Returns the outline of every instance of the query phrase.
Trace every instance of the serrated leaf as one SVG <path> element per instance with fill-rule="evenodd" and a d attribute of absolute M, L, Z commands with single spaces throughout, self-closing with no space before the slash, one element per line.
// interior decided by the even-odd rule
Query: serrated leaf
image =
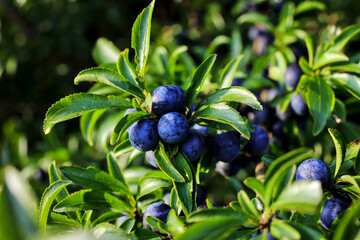
<path fill-rule="evenodd" d="M 234 221 L 234 219 L 229 219 L 223 218 L 225 219 L 219 219 L 212 221 L 207 221 L 195 224 L 191 226 L 181 235 L 177 237 L 177 240 L 204 240 L 223 239 L 227 236 L 232 232 L 236 231 L 239 226 L 243 223 L 240 221 Z"/>
<path fill-rule="evenodd" d="M 103 213 L 95 219 L 92 223 L 93 227 L 94 226 L 100 223 L 107 222 L 115 220 L 120 217 L 124 216 L 124 212 L 120 212 L 116 210 L 110 209 L 109 209 Z"/>
<path fill-rule="evenodd" d="M 97 67 L 93 68 L 86 69 L 82 71 L 75 77 L 74 82 L 76 85 L 82 82 L 95 82 L 100 83 L 116 88 L 136 97 L 143 98 L 144 100 L 145 96 L 141 89 L 134 85 L 118 73 L 110 69 Z"/>
<path fill-rule="evenodd" d="M 118 58 L 117 63 L 117 69 L 119 73 L 122 77 L 126 79 L 134 85 L 141 89 L 144 89 L 143 84 L 141 84 L 137 81 L 137 77 L 135 71 L 132 66 L 130 62 L 129 63 L 129 58 L 128 53 L 129 55 L 129 49 L 126 49 L 122 52 L 121 52 Z"/>
<path fill-rule="evenodd" d="M 360 148 L 360 138 L 353 141 L 346 145 L 346 152 L 344 161 L 349 160 L 350 160 L 358 156 Z"/>
<path fill-rule="evenodd" d="M 343 182 L 348 183 L 352 186 L 343 187 L 344 190 L 350 192 L 359 198 L 360 198 L 360 188 L 356 180 L 352 176 L 348 175 L 342 175 L 338 181 L 339 182 Z"/>
<path fill-rule="evenodd" d="M 137 64 L 138 75 L 143 75 L 144 73 L 147 60 L 150 47 L 150 42 L 151 22 L 153 10 L 154 8 L 155 0 L 150 3 L 150 5 L 143 10 L 138 16 L 134 23 L 132 28 L 131 43 L 131 47 L 136 51 L 135 60 Z"/>
<path fill-rule="evenodd" d="M 360 100 L 360 78 L 359 78 L 354 75 L 343 73 L 339 73 L 331 75 L 331 82 L 332 82 L 348 91 L 350 93 L 356 98 L 359 100 Z"/>
<path fill-rule="evenodd" d="M 48 110 L 45 118 L 43 127 L 45 134 L 49 133 L 54 125 L 60 122 L 68 120 L 96 110 L 103 109 L 120 109 L 131 108 L 132 106 L 130 102 L 124 99 L 113 96 L 108 96 L 106 97 L 101 95 L 86 93 L 76 93 L 63 98 L 59 101 L 52 105 Z"/>
<path fill-rule="evenodd" d="M 120 53 L 120 50 L 109 40 L 105 38 L 100 38 L 96 41 L 95 45 L 92 50 L 92 56 L 95 61 L 98 65 L 106 63 L 115 63 Z"/>
<path fill-rule="evenodd" d="M 346 150 L 345 146 L 345 142 L 341 134 L 338 130 L 329 128 L 328 130 L 333 140 L 335 146 L 336 152 L 336 166 L 334 174 L 334 176 L 335 178 L 337 174 L 341 166 L 341 165 L 345 158 L 345 154 Z"/>
<path fill-rule="evenodd" d="M 128 153 L 136 149 L 131 145 L 131 143 L 129 139 L 127 139 L 123 141 L 114 148 L 114 150 L 113 150 L 116 156 L 120 156 L 124 154 Z"/>
<path fill-rule="evenodd" d="M 360 33 L 360 26 L 356 25 L 351 25 L 342 30 L 342 31 L 334 40 L 334 44 L 328 49 L 331 51 L 341 51 L 350 39 Z"/>
<path fill-rule="evenodd" d="M 89 189 L 83 189 L 72 194 L 60 202 L 54 207 L 54 211 L 59 212 L 63 212 L 81 210 L 91 210 L 112 208 L 121 211 L 126 211 L 131 212 L 135 209 L 131 205 L 127 200 L 122 200 L 108 193 L 100 191 Z"/>
<path fill-rule="evenodd" d="M 235 73 L 240 62 L 243 57 L 243 55 L 241 55 L 236 58 L 233 59 L 226 65 L 221 74 L 220 81 L 220 83 L 219 84 L 221 89 L 231 87 L 234 76 Z"/>
<path fill-rule="evenodd" d="M 233 210 L 234 209 L 228 208 L 215 208 L 211 209 L 205 209 L 191 213 L 187 218 L 187 222 L 192 223 L 197 222 L 208 221 L 212 221 L 218 219 L 229 218 L 233 218 L 235 222 L 236 221 L 245 221 L 246 217 L 242 214 Z"/>
<path fill-rule="evenodd" d="M 65 215 L 56 213 L 55 212 L 51 212 L 50 215 L 50 219 L 51 223 L 62 224 L 77 227 L 81 227 L 81 224 L 78 222 L 74 220 L 69 218 Z"/>
<path fill-rule="evenodd" d="M 175 237 L 185 232 L 184 222 L 180 221 L 174 209 L 171 209 L 167 217 L 167 222 L 164 224 L 160 224 L 159 226 L 161 230 L 169 234 L 173 237 Z"/>
<path fill-rule="evenodd" d="M 310 113 L 314 120 L 313 134 L 316 135 L 320 133 L 325 126 L 328 118 L 332 112 L 335 102 L 335 98 L 334 93 L 331 87 L 325 80 L 320 77 L 315 76 L 310 82 L 306 96 L 309 109 Z"/>
<path fill-rule="evenodd" d="M 69 179 L 78 184 L 84 187 L 91 188 L 95 190 L 113 192 L 117 192 L 125 196 L 130 194 L 129 190 L 125 184 L 101 170 L 93 167 L 84 168 L 77 166 L 65 166 L 60 168 L 61 172 Z"/>
<path fill-rule="evenodd" d="M 193 200 L 194 192 L 197 192 L 196 191 L 192 182 L 177 182 L 173 181 L 173 184 L 179 200 L 181 204 L 183 210 L 186 216 L 194 210 L 194 202 Z"/>
<path fill-rule="evenodd" d="M 45 232 L 46 230 L 46 226 L 49 212 L 50 208 L 58 193 L 66 186 L 72 183 L 71 181 L 65 180 L 60 180 L 52 184 L 47 188 L 45 190 L 42 195 L 39 208 L 39 227 L 41 231 Z"/>
<path fill-rule="evenodd" d="M 300 148 L 291 151 L 283 155 L 275 160 L 269 167 L 266 172 L 264 177 L 265 183 L 265 195 L 264 197 L 265 205 L 268 206 L 273 198 L 276 198 L 273 193 L 279 192 L 273 190 L 280 188 L 282 183 L 283 178 L 285 177 L 289 170 L 294 164 L 298 164 L 302 161 L 312 157 L 314 153 L 311 149 L 307 148 Z"/>
<path fill-rule="evenodd" d="M 273 222 L 272 220 L 270 227 L 271 235 L 276 238 L 279 239 L 295 239 L 293 240 L 301 239 L 301 236 L 299 232 L 294 228 L 288 224 L 284 221 L 280 220 L 274 220 Z"/>
<path fill-rule="evenodd" d="M 313 68 L 316 69 L 320 68 L 328 64 L 336 63 L 341 62 L 347 61 L 349 60 L 347 56 L 343 53 L 342 52 L 330 51 L 326 51 L 321 54 L 315 62 Z"/>
<path fill-rule="evenodd" d="M 200 108 L 201 106 L 208 105 L 220 102 L 236 102 L 245 104 L 257 110 L 262 110 L 262 107 L 255 95 L 246 89 L 241 87 L 230 87 L 228 88 L 224 88 L 217 91 L 209 95 L 204 98 L 197 104 L 197 108 Z"/>
<path fill-rule="evenodd" d="M 214 63 L 216 58 L 216 55 L 211 55 L 201 63 L 201 64 L 196 70 L 186 91 L 185 100 L 186 106 L 190 109 L 193 105 L 197 96 L 200 91 L 202 86 Z"/>
<path fill-rule="evenodd" d="M 305 2 L 300 2 L 297 6 L 295 12 L 296 15 L 309 11 L 314 10 L 324 10 L 326 9 L 326 5 L 324 3 L 316 1 L 303 1 Z"/>
<path fill-rule="evenodd" d="M 261 23 L 265 25 L 269 30 L 273 29 L 273 26 L 267 16 L 264 15 L 259 13 L 244 13 L 246 14 L 242 14 L 236 21 L 238 24 L 249 23 Z"/>
<path fill-rule="evenodd" d="M 91 216 L 93 212 L 92 210 L 87 210 L 83 215 L 83 216 L 81 220 L 83 227 L 84 231 L 87 231 L 91 225 Z"/>
<path fill-rule="evenodd" d="M 248 178 L 244 180 L 244 184 L 249 188 L 253 190 L 256 194 L 257 193 L 262 200 L 264 199 L 264 196 L 265 190 L 263 182 L 262 182 L 258 179 L 254 177 L 248 177 Z"/>
<path fill-rule="evenodd" d="M 185 179 L 174 166 L 170 158 L 166 152 L 164 147 L 162 143 L 161 142 L 157 148 L 156 148 L 154 152 L 154 156 L 159 167 L 164 173 L 172 179 L 178 182 L 183 182 L 187 181 Z"/>
<path fill-rule="evenodd" d="M 106 109 L 102 109 L 104 110 L 99 110 L 92 112 L 87 113 L 81 116 L 80 119 L 80 129 L 83 136 L 90 146 L 94 146 L 92 136 L 95 125 L 97 121 L 106 111 Z"/>
<path fill-rule="evenodd" d="M 108 171 L 110 175 L 123 183 L 127 186 L 127 184 L 123 174 L 122 170 L 114 153 L 115 152 L 109 152 L 107 155 L 107 161 Z"/>
<path fill-rule="evenodd" d="M 339 240 L 356 239 L 358 238 L 360 233 L 357 221 L 360 215 L 360 202 L 358 201 L 354 202 L 350 208 L 346 210 L 341 219 L 341 220 L 335 230 L 334 233 L 333 239 Z"/>
<path fill-rule="evenodd" d="M 119 239 L 134 240 L 138 239 L 136 237 L 129 234 L 128 234 L 121 229 L 117 227 L 113 224 L 107 223 L 100 223 L 94 228 L 92 230 L 93 235 L 95 236 L 97 240 L 108 240 L 113 239 L 111 240 Z"/>
<path fill-rule="evenodd" d="M 277 199 L 271 206 L 272 209 L 276 209 L 288 211 L 295 210 L 299 209 L 305 212 L 313 213 L 316 209 L 316 206 L 321 202 L 323 193 L 320 181 L 297 181 L 289 185 L 282 191 Z"/>
<path fill-rule="evenodd" d="M 210 105 L 204 108 L 199 110 L 193 117 L 196 121 L 206 120 L 218 122 L 228 125 L 234 128 L 242 134 L 246 139 L 250 139 L 250 134 L 248 129 L 244 121 L 237 111 L 234 109 L 226 105 L 222 104 L 213 104 L 215 105 Z"/>
<path fill-rule="evenodd" d="M 115 127 L 111 136 L 110 143 L 113 145 L 118 141 L 121 136 L 131 125 L 137 121 L 145 118 L 151 115 L 150 113 L 141 111 L 140 112 L 130 113 L 123 117 L 118 123 Z"/>
<path fill-rule="evenodd" d="M 134 218 L 129 218 L 125 220 L 119 227 L 124 231 L 129 234 L 130 234 L 130 233 L 132 230 L 136 222 L 136 219 Z"/>
<path fill-rule="evenodd" d="M 333 71 L 343 73 L 353 73 L 360 74 L 360 64 L 350 63 L 343 63 L 345 64 L 341 64 L 330 66 L 330 71 Z"/>
<path fill-rule="evenodd" d="M 162 178 L 149 176 L 145 176 L 139 181 L 137 198 L 139 198 L 148 194 L 161 188 L 168 187 L 172 186 L 172 182 L 168 180 L 166 180 Z"/>

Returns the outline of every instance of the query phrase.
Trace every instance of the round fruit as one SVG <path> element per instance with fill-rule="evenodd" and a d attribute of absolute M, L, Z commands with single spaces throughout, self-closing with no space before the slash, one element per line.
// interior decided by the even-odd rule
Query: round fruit
<path fill-rule="evenodd" d="M 301 69 L 298 64 L 291 64 L 287 69 L 284 77 L 286 86 L 287 86 L 292 89 L 295 89 L 303 73 Z"/>
<path fill-rule="evenodd" d="M 167 204 L 160 202 L 157 202 L 150 204 L 146 209 L 143 216 L 143 227 L 151 230 L 155 232 L 158 232 L 158 230 L 150 226 L 146 221 L 146 217 L 148 216 L 152 216 L 157 218 L 165 223 L 166 223 L 168 214 L 169 213 L 171 209 Z"/>
<path fill-rule="evenodd" d="M 185 108 L 185 94 L 183 90 L 179 87 L 174 85 L 170 85 L 166 86 L 161 86 L 155 89 L 152 94 L 152 107 L 153 111 L 160 115 L 167 114 L 165 113 L 172 112 L 183 112 Z"/>
<path fill-rule="evenodd" d="M 235 160 L 238 156 L 240 153 L 240 144 L 239 139 L 233 132 L 229 131 L 230 132 L 225 132 L 217 135 L 213 138 L 212 145 L 212 149 L 215 156 L 219 161 L 227 162 L 231 162 Z"/>
<path fill-rule="evenodd" d="M 306 112 L 308 108 L 302 96 L 302 95 L 298 94 L 300 95 L 293 95 L 293 96 L 290 103 L 292 108 L 297 115 L 301 116 L 305 115 Z"/>
<path fill-rule="evenodd" d="M 250 133 L 250 139 L 246 145 L 244 151 L 245 151 L 254 155 L 260 155 L 265 151 L 268 146 L 269 142 L 269 139 L 267 133 L 262 127 L 257 125 L 253 125 L 253 126 L 255 130 L 254 131 Z"/>
<path fill-rule="evenodd" d="M 321 183 L 323 187 L 327 187 L 330 183 L 331 175 L 330 169 L 326 163 L 318 159 L 310 159 L 303 161 L 298 167 L 296 171 L 296 179 L 297 181 L 302 180 L 311 180 L 309 181 L 319 180 Z"/>
<path fill-rule="evenodd" d="M 166 114 L 161 117 L 158 123 L 158 133 L 161 139 L 165 142 L 169 144 L 176 144 L 181 142 L 184 141 L 188 134 L 189 130 L 188 122 L 187 121 L 184 116 L 179 113 L 175 112 L 171 112 Z"/>
<path fill-rule="evenodd" d="M 140 151 L 145 151 L 154 150 L 157 145 L 158 145 L 159 139 L 155 122 L 149 119 L 144 119 L 136 122 L 134 126 L 130 129 L 129 134 L 129 140 L 133 147 Z"/>
<path fill-rule="evenodd" d="M 182 143 L 180 148 L 181 150 L 188 159 L 192 162 L 194 162 L 198 160 L 204 151 L 205 149 L 205 141 L 202 135 L 201 135 L 195 131 L 189 131 L 189 133 L 186 139 Z"/>
<path fill-rule="evenodd" d="M 333 222 L 342 212 L 348 208 L 348 203 L 340 199 L 333 198 L 326 201 L 323 207 L 319 223 L 325 230 L 329 230 Z"/>

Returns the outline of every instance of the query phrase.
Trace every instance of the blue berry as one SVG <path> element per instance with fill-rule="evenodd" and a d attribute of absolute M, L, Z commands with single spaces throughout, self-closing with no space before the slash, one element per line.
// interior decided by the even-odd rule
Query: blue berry
<path fill-rule="evenodd" d="M 241 86 L 243 84 L 244 80 L 244 78 L 236 78 L 234 79 L 233 80 L 231 86 Z"/>
<path fill-rule="evenodd" d="M 206 191 L 201 185 L 197 184 L 197 189 L 196 202 L 197 206 L 199 206 L 205 203 L 206 197 Z"/>
<path fill-rule="evenodd" d="M 268 106 L 263 104 L 263 109 L 262 111 L 258 110 L 254 110 L 253 112 L 249 112 L 248 115 L 249 120 L 253 123 L 260 124 L 265 124 L 268 120 L 269 122 L 269 108 Z"/>
<path fill-rule="evenodd" d="M 280 110 L 280 106 L 278 103 L 275 108 L 276 114 L 276 115 L 280 120 L 284 121 L 289 120 L 292 114 L 292 111 L 290 107 L 288 106 L 282 114 Z"/>
<path fill-rule="evenodd" d="M 199 125 L 197 124 L 195 124 L 190 128 L 205 136 L 207 135 L 208 131 L 208 127 Z"/>
<path fill-rule="evenodd" d="M 160 202 L 156 202 L 151 204 L 146 208 L 146 209 L 143 216 L 143 227 L 151 230 L 155 232 L 158 232 L 158 230 L 150 226 L 146 221 L 146 217 L 148 216 L 152 216 L 157 218 L 165 223 L 167 222 L 167 216 L 171 209 L 167 204 Z"/>
<path fill-rule="evenodd" d="M 188 122 L 187 121 L 184 116 L 179 113 L 175 112 L 171 112 L 166 114 L 161 117 L 158 123 L 158 132 L 161 139 L 165 142 L 169 144 L 177 144 L 183 141 L 184 141 L 188 134 L 189 130 Z"/>
<path fill-rule="evenodd" d="M 195 131 L 190 131 L 186 139 L 182 143 L 180 148 L 181 150 L 188 159 L 192 162 L 194 162 L 198 160 L 204 151 L 205 149 L 205 141 L 202 135 L 201 135 Z"/>
<path fill-rule="evenodd" d="M 285 73 L 284 79 L 285 81 L 285 85 L 292 89 L 295 89 L 303 73 L 301 69 L 298 64 L 291 64 L 287 69 Z"/>
<path fill-rule="evenodd" d="M 319 180 L 321 183 L 323 187 L 327 187 L 330 183 L 331 178 L 331 174 L 330 169 L 326 163 L 318 159 L 310 159 L 303 161 L 298 167 L 296 171 L 296 181 L 305 180 L 311 180 L 309 181 Z"/>
<path fill-rule="evenodd" d="M 231 162 L 235 160 L 238 156 L 240 153 L 240 144 L 239 139 L 234 133 L 234 132 L 229 131 L 231 132 L 225 132 L 217 135 L 213 138 L 212 145 L 212 149 L 215 156 L 218 160 L 225 162 Z"/>
<path fill-rule="evenodd" d="M 348 208 L 349 204 L 346 202 L 340 199 L 333 198 L 326 201 L 323 207 L 319 223 L 325 230 L 329 230 L 333 222 L 342 212 Z"/>
<path fill-rule="evenodd" d="M 301 94 L 298 95 L 294 94 L 292 98 L 290 103 L 293 110 L 296 114 L 300 116 L 304 116 L 308 108 Z"/>
<path fill-rule="evenodd" d="M 140 151 L 145 151 L 154 150 L 157 145 L 158 145 L 159 139 L 155 122 L 149 119 L 144 119 L 136 122 L 134 126 L 130 129 L 129 134 L 129 140 L 133 147 Z"/>
<path fill-rule="evenodd" d="M 255 130 L 254 131 L 250 133 L 250 139 L 246 145 L 244 150 L 249 153 L 255 155 L 260 155 L 265 151 L 268 146 L 269 142 L 269 139 L 266 131 L 261 127 L 257 125 L 253 125 L 253 126 Z"/>
<path fill-rule="evenodd" d="M 171 112 L 183 112 L 185 109 L 185 94 L 183 90 L 179 87 L 174 85 L 169 85 L 167 86 L 161 86 L 155 89 L 152 94 L 152 107 L 153 111 L 160 115 L 162 115 Z"/>

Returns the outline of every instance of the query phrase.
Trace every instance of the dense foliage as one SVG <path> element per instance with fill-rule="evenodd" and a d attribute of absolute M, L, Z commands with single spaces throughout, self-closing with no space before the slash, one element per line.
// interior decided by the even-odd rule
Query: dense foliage
<path fill-rule="evenodd" d="M 360 25 L 351 25 L 347 27 L 325 26 L 320 36 L 305 29 L 303 24 L 313 12 L 326 11 L 325 3 L 308 1 L 297 4 L 291 2 L 261 1 L 253 3 L 238 2 L 232 11 L 237 13 L 223 18 L 211 3 L 204 19 L 205 23 L 179 33 L 177 24 L 170 26 L 151 41 L 152 28 L 160 28 L 151 21 L 156 9 L 154 0 L 136 18 L 131 31 L 131 49 L 120 50 L 108 39 L 99 37 L 91 53 L 98 66 L 82 70 L 74 79 L 75 85 L 92 82 L 91 87 L 85 92 L 71 94 L 54 103 L 48 110 L 43 125 L 43 131 L 49 136 L 62 122 L 79 117 L 81 134 L 87 143 L 78 163 L 64 164 L 60 161 L 52 161 L 46 173 L 39 170 L 39 177 L 50 181 L 37 205 L 33 190 L 14 167 L 8 166 L 1 171 L 0 206 L 0 219 L 4 222 L 0 229 L 0 238 L 12 239 L 60 237 L 94 239 L 352 239 L 359 238 L 360 196 L 359 126 L 356 118 L 359 113 L 360 87 L 360 70 L 357 54 L 346 50 L 350 40 L 360 34 Z M 189 36 L 194 35 L 212 37 L 206 47 Z M 85 160 L 91 153 L 105 158 L 97 164 Z M 65 154 L 77 144 L 79 140 L 70 141 Z"/>

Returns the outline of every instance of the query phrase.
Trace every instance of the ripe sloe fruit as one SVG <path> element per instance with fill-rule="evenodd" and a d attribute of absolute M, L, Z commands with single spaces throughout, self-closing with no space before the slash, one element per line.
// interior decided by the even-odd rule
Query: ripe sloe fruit
<path fill-rule="evenodd" d="M 284 77 L 286 86 L 287 86 L 292 89 L 295 89 L 303 73 L 299 65 L 294 63 L 289 66 L 288 67 L 285 73 L 285 75 Z"/>
<path fill-rule="evenodd" d="M 143 216 L 143 227 L 151 230 L 155 232 L 158 232 L 158 230 L 150 226 L 146 221 L 146 217 L 148 216 L 152 216 L 157 218 L 165 223 L 166 223 L 168 214 L 169 213 L 171 209 L 167 204 L 160 202 L 157 202 L 150 204 L 146 209 Z"/>
<path fill-rule="evenodd" d="M 155 89 L 152 94 L 152 107 L 153 111 L 160 115 L 167 114 L 165 113 L 172 112 L 183 112 L 185 109 L 185 94 L 183 90 L 179 87 L 174 85 L 170 85 L 166 86 L 161 86 Z"/>
<path fill-rule="evenodd" d="M 325 230 L 329 230 L 333 222 L 342 212 L 348 208 L 349 204 L 341 199 L 334 198 L 332 199 L 328 199 L 325 203 L 322 210 L 320 219 L 319 223 Z"/>
<path fill-rule="evenodd" d="M 217 135 L 213 138 L 212 145 L 212 149 L 215 156 L 218 160 L 225 162 L 231 162 L 235 160 L 240 153 L 240 143 L 239 139 L 234 133 L 234 132 L 229 131 L 231 132 L 225 132 Z"/>
<path fill-rule="evenodd" d="M 269 139 L 267 133 L 262 127 L 257 125 L 253 125 L 253 126 L 255 130 L 254 131 L 250 133 L 250 139 L 246 145 L 244 150 L 249 153 L 255 155 L 261 155 L 266 149 L 269 143 Z"/>
<path fill-rule="evenodd" d="M 161 117 L 158 123 L 158 133 L 161 139 L 165 142 L 169 144 L 176 144 L 181 142 L 184 141 L 188 134 L 189 130 L 188 122 L 187 121 L 184 116 L 179 113 L 175 112 L 171 112 L 166 114 Z"/>
<path fill-rule="evenodd" d="M 134 126 L 130 129 L 129 134 L 129 140 L 133 147 L 140 151 L 145 151 L 154 150 L 156 146 L 157 146 L 159 141 L 159 137 L 157 131 L 156 123 L 153 121 L 149 119 L 144 119 L 137 121 Z"/>
<path fill-rule="evenodd" d="M 293 110 L 296 114 L 300 116 L 304 116 L 308 108 L 301 94 L 297 95 L 295 93 L 292 98 L 290 103 Z"/>
<path fill-rule="evenodd" d="M 303 180 L 319 180 L 321 183 L 323 188 L 328 186 L 330 184 L 331 174 L 330 169 L 326 163 L 318 159 L 309 159 L 304 161 L 298 166 L 298 167 L 296 171 L 296 181 Z"/>
<path fill-rule="evenodd" d="M 205 149 L 205 141 L 203 136 L 195 131 L 189 131 L 189 133 L 186 139 L 182 143 L 180 148 L 181 150 L 188 159 L 192 162 L 194 162 L 198 160 Z"/>

